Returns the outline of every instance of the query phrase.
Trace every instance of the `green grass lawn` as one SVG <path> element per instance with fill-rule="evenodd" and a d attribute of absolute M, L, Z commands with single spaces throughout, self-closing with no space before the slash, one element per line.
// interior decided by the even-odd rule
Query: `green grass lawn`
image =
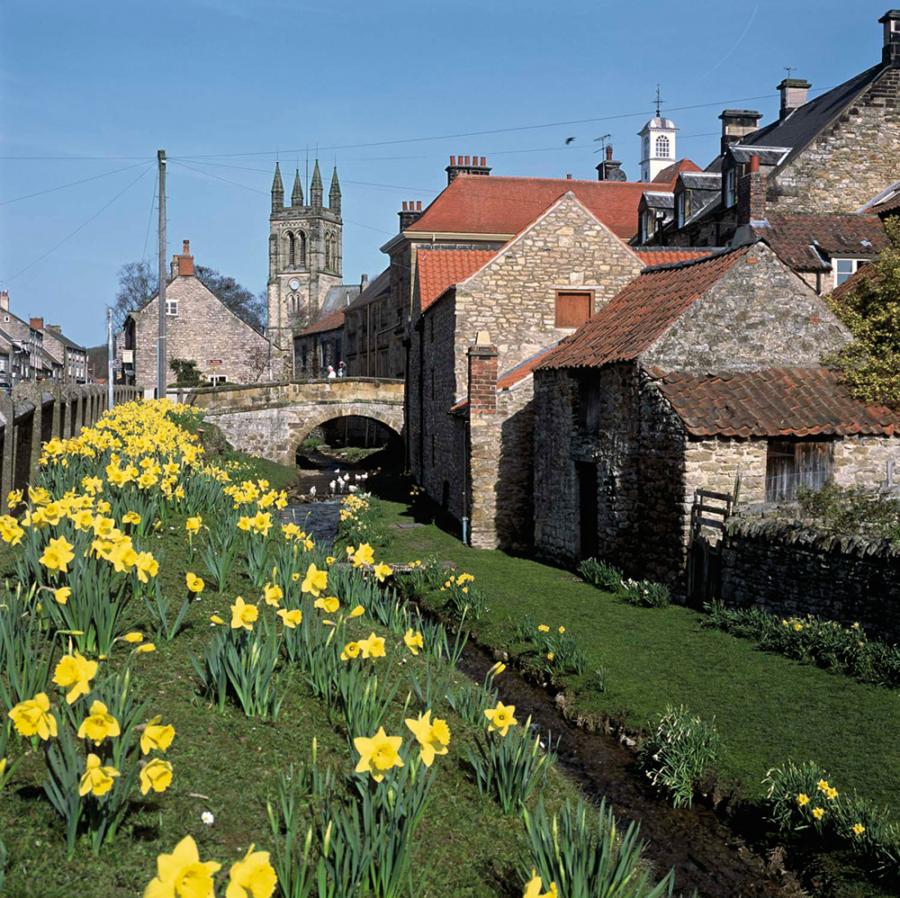
<path fill-rule="evenodd" d="M 760 782 L 768 769 L 791 758 L 797 761 L 813 759 L 826 767 L 838 788 L 855 788 L 864 796 L 889 806 L 894 819 L 900 817 L 900 694 L 757 650 L 752 642 L 701 627 L 702 614 L 682 607 L 653 609 L 633 607 L 580 581 L 573 573 L 496 551 L 470 549 L 432 522 L 413 527 L 397 527 L 413 523 L 412 509 L 406 502 L 383 501 L 384 549 L 390 561 L 398 562 L 433 556 L 474 574 L 490 609 L 474 627 L 480 642 L 516 653 L 515 626 L 523 614 L 552 626 L 565 625 L 583 647 L 589 660 L 586 675 L 564 679 L 579 712 L 621 717 L 629 727 L 641 727 L 668 704 L 683 704 L 706 719 L 715 719 L 723 744 L 717 770 L 721 782 L 736 786 L 744 797 L 757 798 L 765 792 Z M 604 667 L 607 690 L 601 693 L 586 687 L 592 670 Z"/>

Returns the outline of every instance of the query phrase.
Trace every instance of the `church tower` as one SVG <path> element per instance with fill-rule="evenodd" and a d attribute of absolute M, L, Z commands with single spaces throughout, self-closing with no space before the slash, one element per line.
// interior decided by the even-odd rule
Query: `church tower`
<path fill-rule="evenodd" d="M 641 146 L 640 180 L 651 181 L 664 169 L 676 161 L 676 127 L 673 121 L 661 116 L 661 100 L 659 85 L 657 85 L 656 100 L 656 115 L 646 123 L 639 133 Z"/>
<path fill-rule="evenodd" d="M 305 203 L 299 170 L 295 171 L 290 206 L 284 205 L 284 185 L 277 161 L 271 191 L 272 204 L 270 218 L 268 295 L 268 334 L 272 342 L 273 366 L 276 379 L 291 377 L 294 333 L 317 319 L 325 296 L 330 288 L 340 284 L 342 279 L 342 239 L 341 194 L 336 168 L 332 176 L 328 206 L 323 206 L 323 183 L 317 159 L 309 187 L 309 204 Z"/>

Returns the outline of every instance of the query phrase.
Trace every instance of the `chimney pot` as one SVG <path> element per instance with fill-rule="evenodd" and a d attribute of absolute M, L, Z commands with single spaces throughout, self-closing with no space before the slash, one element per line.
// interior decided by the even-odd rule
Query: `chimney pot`
<path fill-rule="evenodd" d="M 752 173 L 759 172 L 760 165 L 760 161 L 759 156 L 755 155 L 751 155 L 749 162 L 749 171 Z"/>
<path fill-rule="evenodd" d="M 190 240 L 183 240 L 183 255 L 190 255 Z"/>
<path fill-rule="evenodd" d="M 613 159 L 613 148 L 611 144 L 606 146 L 606 159 L 610 161 Z"/>
<path fill-rule="evenodd" d="M 402 211 L 407 211 L 407 201 L 402 201 Z"/>
<path fill-rule="evenodd" d="M 0 310 L 5 311 L 9 311 L 9 296 L 8 291 L 4 290 L 0 292 Z"/>
<path fill-rule="evenodd" d="M 450 159 L 450 165 L 453 166 L 456 164 L 456 156 L 451 154 Z"/>
<path fill-rule="evenodd" d="M 44 324 L 43 317 L 31 317 L 29 323 L 31 328 L 37 330 L 44 330 Z"/>
<path fill-rule="evenodd" d="M 486 157 L 482 156 L 480 158 L 480 163 L 481 167 L 485 167 L 486 165 Z"/>
<path fill-rule="evenodd" d="M 417 201 L 416 204 L 416 211 L 421 211 L 422 209 L 422 201 Z"/>
<path fill-rule="evenodd" d="M 471 165 L 471 157 L 467 155 L 468 156 L 465 156 L 464 164 L 467 166 Z"/>

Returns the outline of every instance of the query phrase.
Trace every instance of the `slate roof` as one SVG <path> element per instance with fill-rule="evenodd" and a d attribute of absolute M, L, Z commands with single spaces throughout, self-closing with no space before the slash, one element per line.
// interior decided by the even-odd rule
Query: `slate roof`
<path fill-rule="evenodd" d="M 299 333 L 297 336 L 309 336 L 321 333 L 337 330 L 343 327 L 345 316 L 344 309 L 339 309 L 319 319 Z"/>
<path fill-rule="evenodd" d="M 864 283 L 876 277 L 877 273 L 877 268 L 873 265 L 865 265 L 858 268 L 856 272 L 841 284 L 836 287 L 830 294 L 833 299 L 840 300 L 847 294 L 855 290 Z"/>
<path fill-rule="evenodd" d="M 873 215 L 861 215 L 853 213 L 803 214 L 782 213 L 769 215 L 765 221 L 753 223 L 752 229 L 755 236 L 765 241 L 782 260 L 794 270 L 831 271 L 830 256 L 874 257 L 889 244 L 881 219 Z"/>
<path fill-rule="evenodd" d="M 753 156 L 758 158 L 761 165 L 770 166 L 778 166 L 792 148 L 781 146 L 761 146 L 745 147 L 735 143 L 728 149 L 731 155 L 738 163 L 748 163 Z"/>
<path fill-rule="evenodd" d="M 85 352 L 85 348 L 68 337 L 60 330 L 53 329 L 49 325 L 44 328 L 43 332 L 62 343 L 69 348 Z"/>
<path fill-rule="evenodd" d="M 648 186 L 647 182 L 601 181 L 462 175 L 456 177 L 453 181 L 405 231 L 412 234 L 449 233 L 484 234 L 511 236 L 519 233 L 565 193 L 571 191 L 588 210 L 624 241 L 633 237 L 638 229 L 638 204 Z M 670 181 L 656 181 L 666 189 L 672 189 L 677 171 Z"/>
<path fill-rule="evenodd" d="M 361 291 L 354 301 L 353 300 L 348 308 L 352 310 L 356 310 L 378 300 L 388 293 L 390 289 L 390 268 L 388 267 L 373 279 L 369 283 L 365 290 Z"/>
<path fill-rule="evenodd" d="M 783 120 L 778 120 L 744 137 L 736 146 L 791 147 L 789 158 L 793 158 L 806 146 L 832 121 L 880 76 L 885 68 L 884 62 L 879 63 L 794 110 Z"/>
<path fill-rule="evenodd" d="M 854 398 L 835 372 L 825 368 L 772 368 L 749 372 L 714 374 L 666 373 L 656 383 L 692 436 L 766 437 L 827 435 L 832 436 L 865 435 L 900 436 L 900 413 L 882 406 L 866 405 Z"/>
<path fill-rule="evenodd" d="M 721 188 L 721 172 L 688 172 L 681 174 L 679 179 L 685 188 L 691 189 L 708 190 L 717 190 Z"/>
<path fill-rule="evenodd" d="M 497 250 L 480 250 L 468 249 L 462 250 L 420 249 L 417 254 L 418 284 L 421 308 L 423 312 L 450 287 L 470 276 L 496 255 Z"/>
<path fill-rule="evenodd" d="M 335 311 L 344 309 L 360 294 L 361 290 L 360 285 L 348 285 L 341 284 L 332 287 L 327 291 L 319 311 L 319 317 L 320 319 L 331 315 Z"/>
<path fill-rule="evenodd" d="M 651 208 L 670 209 L 674 208 L 674 192 L 645 191 L 643 194 L 643 201 L 646 207 Z"/>
<path fill-rule="evenodd" d="M 684 312 L 734 265 L 745 257 L 752 247 L 746 246 L 695 261 L 648 269 L 623 289 L 572 335 L 566 338 L 541 363 L 540 368 L 597 367 L 616 362 L 631 360 L 649 348 Z"/>

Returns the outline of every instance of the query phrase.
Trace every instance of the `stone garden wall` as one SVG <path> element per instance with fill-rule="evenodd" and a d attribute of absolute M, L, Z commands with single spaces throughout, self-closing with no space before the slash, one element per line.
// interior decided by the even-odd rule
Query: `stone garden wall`
<path fill-rule="evenodd" d="M 812 614 L 850 626 L 857 621 L 871 637 L 900 643 L 900 547 L 892 546 L 885 540 L 867 540 L 855 537 L 831 537 L 791 524 L 763 519 L 738 517 L 731 520 L 723 545 L 722 568 L 722 598 L 726 604 L 734 606 L 754 606 L 784 617 Z"/>

